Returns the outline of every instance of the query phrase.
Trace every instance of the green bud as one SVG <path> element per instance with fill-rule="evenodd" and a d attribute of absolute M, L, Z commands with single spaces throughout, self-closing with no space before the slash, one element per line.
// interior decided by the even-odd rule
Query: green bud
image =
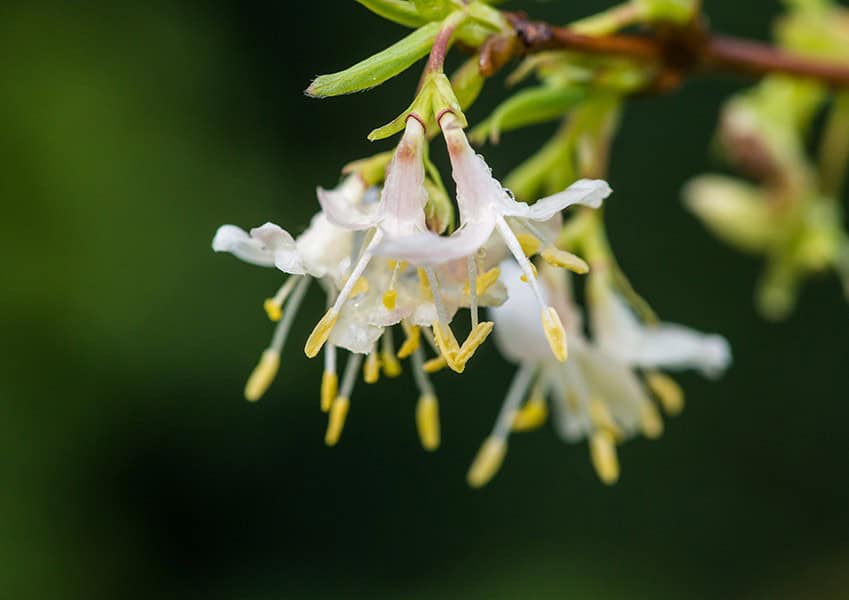
<path fill-rule="evenodd" d="M 306 90 L 307 95 L 314 97 L 326 97 L 352 93 L 374 87 L 399 74 L 428 54 L 440 27 L 440 23 L 430 23 L 421 27 L 388 48 L 340 72 L 318 76 Z"/>
<path fill-rule="evenodd" d="M 454 223 L 454 210 L 453 205 L 446 191 L 440 182 L 438 184 L 429 178 L 423 182 L 428 195 L 428 201 L 425 207 L 426 224 L 429 230 L 440 234 L 450 229 L 453 229 Z"/>
<path fill-rule="evenodd" d="M 794 310 L 798 297 L 801 274 L 792 262 L 782 256 L 773 260 L 768 266 L 757 287 L 756 294 L 756 305 L 759 311 L 765 318 L 776 321 L 784 319 Z"/>
<path fill-rule="evenodd" d="M 556 119 L 563 116 L 587 97 L 587 89 L 581 86 L 540 86 L 520 91 L 497 107 L 490 117 L 472 131 L 470 138 L 479 143 L 488 137 L 492 142 L 497 143 L 501 132 Z"/>
<path fill-rule="evenodd" d="M 775 241 L 778 231 L 767 200 L 759 188 L 736 179 L 718 175 L 703 175 L 690 181 L 683 190 L 684 200 L 688 209 L 696 215 L 711 232 L 730 245 L 749 252 L 763 252 Z"/>
<path fill-rule="evenodd" d="M 377 185 L 383 182 L 385 178 L 385 171 L 388 164 L 394 155 L 394 151 L 386 151 L 370 157 L 350 162 L 343 167 L 342 173 L 346 175 L 357 173 L 362 177 L 367 186 Z"/>
<path fill-rule="evenodd" d="M 475 55 L 465 62 L 452 76 L 450 82 L 460 106 L 464 109 L 468 108 L 477 98 L 484 85 L 484 78 L 480 71 L 478 61 L 478 55 Z"/>
<path fill-rule="evenodd" d="M 686 23 L 693 20 L 699 8 L 699 2 L 696 0 L 632 0 L 637 9 L 640 13 L 643 20 L 650 21 L 659 21 L 677 23 Z"/>
<path fill-rule="evenodd" d="M 386 19 L 405 26 L 415 28 L 426 24 L 429 20 L 421 15 L 413 4 L 406 0 L 355 0 L 359 3 L 376 14 Z"/>

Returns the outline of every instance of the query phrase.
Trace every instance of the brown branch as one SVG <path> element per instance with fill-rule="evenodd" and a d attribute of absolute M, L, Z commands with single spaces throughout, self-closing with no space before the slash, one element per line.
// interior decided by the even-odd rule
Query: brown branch
<path fill-rule="evenodd" d="M 791 53 L 766 44 L 709 32 L 699 21 L 681 28 L 660 28 L 647 35 L 631 35 L 625 34 L 590 36 L 577 33 L 567 28 L 553 26 L 547 23 L 528 20 L 523 14 L 505 13 L 516 31 L 513 37 L 521 43 L 506 43 L 504 36 L 494 38 L 481 49 L 481 70 L 486 76 L 494 73 L 512 56 L 552 49 L 566 49 L 584 53 L 623 56 L 658 66 L 658 76 L 651 89 L 661 91 L 677 85 L 686 75 L 698 72 L 727 72 L 759 77 L 770 74 L 785 74 L 798 77 L 815 79 L 831 86 L 849 88 L 849 65 L 819 60 Z"/>

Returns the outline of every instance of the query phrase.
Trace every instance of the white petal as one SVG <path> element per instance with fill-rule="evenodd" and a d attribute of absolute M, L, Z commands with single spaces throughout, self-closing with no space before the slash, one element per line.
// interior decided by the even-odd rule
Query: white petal
<path fill-rule="evenodd" d="M 408 118 L 405 132 L 387 169 L 385 182 L 381 196 L 381 227 L 391 237 L 401 237 L 425 230 L 425 215 L 424 210 L 428 197 L 424 185 L 425 174 L 422 150 L 424 139 L 424 130 L 420 122 L 414 118 Z"/>
<path fill-rule="evenodd" d="M 217 252 L 229 252 L 242 260 L 256 265 L 268 267 L 274 266 L 274 253 L 260 241 L 252 238 L 242 229 L 233 225 L 223 225 L 217 230 L 212 243 L 213 250 Z"/>
<path fill-rule="evenodd" d="M 273 223 L 267 223 L 250 231 L 251 238 L 260 242 L 273 253 L 274 265 L 282 271 L 290 274 L 301 275 L 307 272 L 301 260 L 294 240 L 288 232 Z"/>
<path fill-rule="evenodd" d="M 440 264 L 475 254 L 478 249 L 486 244 L 494 228 L 494 218 L 483 218 L 479 220 L 465 222 L 458 230 L 448 237 L 442 237 L 429 232 L 424 232 L 401 238 L 387 239 L 379 244 L 375 250 L 375 254 L 405 260 L 418 265 L 431 265 Z"/>
<path fill-rule="evenodd" d="M 368 354 L 384 331 L 382 327 L 369 324 L 358 318 L 354 312 L 345 310 L 340 315 L 329 337 L 329 343 L 335 346 L 340 347 L 355 353 Z"/>
<path fill-rule="evenodd" d="M 353 234 L 350 230 L 341 228 L 330 223 L 324 213 L 319 213 L 313 216 L 310 226 L 297 238 L 296 245 L 302 262 L 312 275 L 321 277 L 329 273 L 334 273 L 342 262 L 350 259 Z"/>
<path fill-rule="evenodd" d="M 317 195 L 323 211 L 331 223 L 340 227 L 351 230 L 358 230 L 367 229 L 377 224 L 379 217 L 378 205 L 361 203 L 365 191 L 365 187 L 358 175 L 351 175 L 339 186 L 331 190 L 326 190 L 322 188 L 317 188 Z"/>
<path fill-rule="evenodd" d="M 599 209 L 603 200 L 612 193 L 610 186 L 604 180 L 593 180 L 583 179 L 575 182 L 562 192 L 539 200 L 532 205 L 519 202 L 505 194 L 501 198 L 504 214 L 539 221 L 546 221 L 569 206 L 577 204 Z"/>
<path fill-rule="evenodd" d="M 494 330 L 496 345 L 504 357 L 513 362 L 540 361 L 551 361 L 552 355 L 540 319 L 540 307 L 531 286 L 520 279 L 522 271 L 514 261 L 508 260 L 501 263 L 501 279 L 507 288 L 508 296 L 507 301 L 501 306 L 489 309 L 489 313 L 495 324 Z"/>
<path fill-rule="evenodd" d="M 656 367 L 674 370 L 679 369 L 695 368 L 708 377 L 717 377 L 728 367 L 731 361 L 730 346 L 724 337 L 714 334 L 705 334 L 681 325 L 663 323 L 653 328 L 646 328 L 634 364 L 646 368 Z"/>
<path fill-rule="evenodd" d="M 641 350 L 641 339 L 643 335 L 643 327 L 636 316 L 619 295 L 615 293 L 605 281 L 596 276 L 591 274 L 589 280 L 591 302 L 590 303 L 590 321 L 594 341 L 604 352 L 627 363 L 632 363 Z"/>

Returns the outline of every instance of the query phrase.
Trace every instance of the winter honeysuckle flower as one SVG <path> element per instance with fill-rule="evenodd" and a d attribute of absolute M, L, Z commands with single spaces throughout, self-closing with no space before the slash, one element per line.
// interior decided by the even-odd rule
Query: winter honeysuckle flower
<path fill-rule="evenodd" d="M 469 484 L 477 488 L 487 483 L 498 470 L 505 456 L 509 432 L 530 430 L 546 422 L 550 405 L 554 412 L 554 425 L 560 437 L 569 442 L 587 439 L 593 465 L 602 481 L 611 485 L 617 480 L 619 472 L 616 444 L 640 433 L 651 438 L 659 436 L 663 427 L 660 415 L 646 388 L 654 392 L 668 411 L 680 410 L 682 399 L 680 390 L 672 380 L 653 370 L 640 379 L 634 363 L 610 353 L 583 334 L 580 311 L 572 301 L 570 286 L 565 274 L 546 265 L 540 267 L 540 289 L 545 298 L 559 314 L 572 340 L 572 352 L 569 362 L 560 363 L 552 359 L 543 330 L 533 315 L 536 298 L 530 286 L 520 281 L 518 267 L 507 261 L 501 265 L 510 296 L 503 306 L 490 310 L 496 325 L 496 343 L 504 356 L 519 366 L 493 430 L 482 446 L 469 471 Z M 650 363 L 652 368 L 683 363 L 678 355 L 667 354 L 664 361 L 649 361 L 642 357 L 637 358 L 638 363 Z"/>
<path fill-rule="evenodd" d="M 426 229 L 424 208 L 428 197 L 424 184 L 425 180 L 423 149 L 425 138 L 424 126 L 417 116 L 411 115 L 406 121 L 405 131 L 387 168 L 385 182 L 379 202 L 371 205 L 352 205 L 336 193 L 318 189 L 318 195 L 325 214 L 332 223 L 346 229 L 366 232 L 362 248 L 347 280 L 330 308 L 314 329 L 305 346 L 305 353 L 310 357 L 315 356 L 330 336 L 353 289 L 372 261 L 378 244 L 397 242 L 424 233 Z M 432 298 L 436 311 L 433 326 L 437 342 L 444 355 L 451 359 L 460 353 L 460 348 L 449 326 L 450 318 L 442 302 L 438 279 L 433 269 L 425 268 L 424 273 L 433 292 Z M 385 290 L 387 306 L 394 302 L 392 289 Z M 462 370 L 462 365 L 450 359 L 448 363 L 456 370 Z M 400 269 L 401 261 L 392 261 L 392 271 Z M 388 280 L 394 281 L 396 273 L 392 273 Z"/>
<path fill-rule="evenodd" d="M 564 331 L 556 311 L 543 301 L 543 295 L 536 281 L 535 269 L 526 254 L 530 242 L 532 253 L 538 251 L 548 263 L 586 273 L 588 267 L 580 258 L 558 249 L 536 223 L 547 221 L 567 207 L 576 204 L 597 208 L 611 192 L 609 185 L 602 180 L 579 180 L 562 192 L 540 200 L 531 205 L 516 201 L 493 176 L 486 162 L 471 148 L 458 118 L 449 110 L 441 115 L 439 123 L 446 141 L 452 166 L 452 172 L 456 185 L 461 227 L 447 239 L 425 232 L 402 239 L 386 240 L 378 247 L 377 252 L 404 258 L 418 264 L 437 264 L 465 257 L 471 260 L 487 242 L 494 231 L 498 233 L 521 267 L 541 307 L 544 330 L 551 349 L 558 360 L 565 361 L 567 353 Z M 522 232 L 518 237 L 510 222 Z"/>
<path fill-rule="evenodd" d="M 716 377 L 722 374 L 731 361 L 730 347 L 726 339 L 719 335 L 702 333 L 682 325 L 672 323 L 642 324 L 623 298 L 614 289 L 605 270 L 599 270 L 590 274 L 587 292 L 591 327 L 594 341 L 607 354 L 629 365 L 646 370 L 661 368 L 670 370 L 695 369 L 708 377 Z"/>
<path fill-rule="evenodd" d="M 245 395 L 248 400 L 256 401 L 264 394 L 279 369 L 280 353 L 290 330 L 297 310 L 313 278 L 320 278 L 330 294 L 335 295 L 334 282 L 340 269 L 350 258 L 354 236 L 352 231 L 333 225 L 323 213 L 318 213 L 312 219 L 309 227 L 296 239 L 283 229 L 271 222 L 247 232 L 233 225 L 222 225 L 216 233 L 212 245 L 216 252 L 228 252 L 245 261 L 259 266 L 274 267 L 290 275 L 274 296 L 265 300 L 264 307 L 270 319 L 278 323 L 270 345 L 263 353 L 259 363 L 249 378 L 245 388 Z M 367 186 L 357 174 L 347 177 L 335 191 L 341 201 L 354 205 L 363 201 Z M 335 395 L 336 379 L 334 362 L 328 353 L 325 360 L 328 366 L 323 377 L 323 395 Z"/>

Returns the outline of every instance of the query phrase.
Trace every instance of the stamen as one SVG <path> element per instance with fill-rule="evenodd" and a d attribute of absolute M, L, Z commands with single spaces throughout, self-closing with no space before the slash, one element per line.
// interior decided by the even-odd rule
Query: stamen
<path fill-rule="evenodd" d="M 395 287 L 400 266 L 399 262 L 391 259 L 389 262 L 392 273 L 389 288 L 383 295 L 382 301 L 387 310 L 391 311 L 395 309 L 398 295 Z"/>
<path fill-rule="evenodd" d="M 464 365 L 456 362 L 455 359 L 460 349 L 459 345 L 449 324 L 448 314 L 441 298 L 441 293 L 436 275 L 432 268 L 428 267 L 424 270 L 436 309 L 438 320 L 432 324 L 435 341 L 440 353 L 444 356 L 449 367 L 456 372 L 462 373 Z"/>
<path fill-rule="evenodd" d="M 531 393 L 530 397 L 523 407 L 517 411 L 512 426 L 513 432 L 526 432 L 536 429 L 541 426 L 546 422 L 548 415 L 548 410 L 543 391 L 541 382 L 538 381 Z"/>
<path fill-rule="evenodd" d="M 369 384 L 377 383 L 379 379 L 380 369 L 380 361 L 376 350 L 372 350 L 367 357 L 364 366 L 364 381 Z"/>
<path fill-rule="evenodd" d="M 470 292 L 470 310 L 472 325 L 473 329 L 477 327 L 479 318 L 478 313 L 477 280 L 477 270 L 474 258 L 470 256 L 467 260 L 468 284 Z M 475 285 L 471 285 L 473 281 Z"/>
<path fill-rule="evenodd" d="M 590 419 L 596 428 L 605 430 L 614 435 L 614 438 L 618 438 L 624 434 L 621 429 L 615 422 L 605 402 L 598 398 L 592 398 L 589 403 L 589 415 Z"/>
<path fill-rule="evenodd" d="M 321 387 L 321 411 L 327 413 L 330 409 L 332 404 L 338 393 L 338 375 L 334 372 L 325 371 L 322 376 Z"/>
<path fill-rule="evenodd" d="M 498 280 L 500 276 L 500 267 L 494 267 L 477 276 L 476 283 L 476 292 L 478 296 L 481 296 L 487 292 Z M 468 282 L 463 286 L 463 295 L 470 295 L 470 286 Z M 480 269 L 478 265 L 478 272 Z"/>
<path fill-rule="evenodd" d="M 259 362 L 251 374 L 246 384 L 244 391 L 245 398 L 249 401 L 254 402 L 259 400 L 269 387 L 276 375 L 280 364 L 280 353 L 272 349 L 266 349 L 262 354 Z"/>
<path fill-rule="evenodd" d="M 659 372 L 650 372 L 645 376 L 646 382 L 651 390 L 658 398 L 664 410 L 668 415 L 673 416 L 680 414 L 684 406 L 684 394 L 681 388 L 671 377 Z"/>
<path fill-rule="evenodd" d="M 331 407 L 329 416 L 328 425 L 325 436 L 325 444 L 332 447 L 338 443 L 343 429 L 350 406 L 350 402 L 349 398 L 342 396 L 337 396 L 334 400 Z"/>
<path fill-rule="evenodd" d="M 529 263 L 530 267 L 531 276 L 529 280 L 528 275 L 523 273 L 520 277 L 520 280 L 526 283 L 528 283 L 531 279 L 535 280 L 538 276 L 538 272 L 537 268 L 533 263 Z"/>
<path fill-rule="evenodd" d="M 398 377 L 402 371 L 401 365 L 396 356 L 394 349 L 391 327 L 384 332 L 382 339 L 382 348 L 380 356 L 380 362 L 385 376 L 391 378 Z"/>
<path fill-rule="evenodd" d="M 305 353 L 308 358 L 314 358 L 318 353 L 329 337 L 332 330 L 338 318 L 338 311 L 332 306 L 325 314 L 317 324 L 310 335 L 305 345 Z"/>
<path fill-rule="evenodd" d="M 382 298 L 382 302 L 386 309 L 391 311 L 395 309 L 397 301 L 397 290 L 391 289 L 385 292 Z"/>
<path fill-rule="evenodd" d="M 365 242 L 365 248 L 343 287 L 332 306 L 314 328 L 305 345 L 305 354 L 310 358 L 315 357 L 328 338 L 338 318 L 339 310 L 353 293 L 355 288 L 372 257 L 371 251 L 379 242 L 382 238 L 381 230 L 376 230 L 369 241 Z"/>
<path fill-rule="evenodd" d="M 500 468 L 506 455 L 507 447 L 506 440 L 501 438 L 490 436 L 484 442 L 480 448 L 467 474 L 467 482 L 470 487 L 479 488 L 487 484 L 494 476 Z"/>
<path fill-rule="evenodd" d="M 405 322 L 403 320 L 401 324 L 406 336 L 406 338 L 396 355 L 400 359 L 408 358 L 420 345 L 421 332 L 419 327 L 415 325 L 409 325 Z"/>
<path fill-rule="evenodd" d="M 412 355 L 413 375 L 420 394 L 416 409 L 416 418 L 417 430 L 423 447 L 429 451 L 436 450 L 440 444 L 440 426 L 438 408 L 438 402 L 432 385 L 426 374 L 423 362 L 423 352 L 418 348 Z"/>
<path fill-rule="evenodd" d="M 263 353 L 260 361 L 250 376 L 245 386 L 244 395 L 248 401 L 257 401 L 265 393 L 279 370 L 280 355 L 293 323 L 299 307 L 309 287 L 312 277 L 304 276 L 296 279 L 296 286 L 284 318 L 277 324 L 269 347 Z"/>
<path fill-rule="evenodd" d="M 368 281 L 364 276 L 360 276 L 356 281 L 351 289 L 350 294 L 351 297 L 357 296 L 366 293 L 369 289 L 369 285 Z"/>
<path fill-rule="evenodd" d="M 417 270 L 419 281 L 420 292 L 425 300 L 432 300 L 433 296 L 430 283 L 428 279 L 428 276 L 424 268 L 419 267 Z"/>
<path fill-rule="evenodd" d="M 549 306 L 543 309 L 541 317 L 545 335 L 548 341 L 553 354 L 559 362 L 566 362 L 568 355 L 568 349 L 566 339 L 566 334 L 558 314 L 554 308 Z"/>
<path fill-rule="evenodd" d="M 456 363 L 464 366 L 472 357 L 476 351 L 483 343 L 494 328 L 494 322 L 481 322 L 476 325 L 460 348 L 455 359 Z"/>
<path fill-rule="evenodd" d="M 264 301 L 263 307 L 269 319 L 274 322 L 279 321 L 282 317 L 282 308 L 283 304 L 299 280 L 300 276 L 289 276 L 279 289 L 275 296 Z"/>
<path fill-rule="evenodd" d="M 591 460 L 594 467 L 600 480 L 607 485 L 612 485 L 619 479 L 619 468 L 618 459 L 613 436 L 611 433 L 605 430 L 600 430 L 593 433 L 590 439 L 590 448 Z"/>
<path fill-rule="evenodd" d="M 650 439 L 657 439 L 662 435 L 664 427 L 662 419 L 654 404 L 650 402 L 644 402 L 640 408 L 641 427 L 645 436 Z"/>
<path fill-rule="evenodd" d="M 529 257 L 537 253 L 541 246 L 540 240 L 535 236 L 529 233 L 521 233 L 517 235 L 517 239 L 525 255 Z"/>
<path fill-rule="evenodd" d="M 439 371 L 443 369 L 447 366 L 447 362 L 444 356 L 439 356 L 425 362 L 423 365 L 424 372 L 431 374 Z"/>
<path fill-rule="evenodd" d="M 418 433 L 423 447 L 429 451 L 434 451 L 440 446 L 440 425 L 437 398 L 431 394 L 423 394 L 419 399 L 416 408 L 416 420 Z"/>
<path fill-rule="evenodd" d="M 552 246 L 550 246 L 541 252 L 541 257 L 549 264 L 556 267 L 565 268 L 578 274 L 586 274 L 590 269 L 589 265 L 581 258 L 571 253 Z"/>
<path fill-rule="evenodd" d="M 509 391 L 500 411 L 492 433 L 483 443 L 474 460 L 467 475 L 467 482 L 471 487 L 478 488 L 486 484 L 499 470 L 507 451 L 507 440 L 518 409 L 531 383 L 534 373 L 534 367 L 524 363 L 519 369 L 510 385 Z"/>
<path fill-rule="evenodd" d="M 330 409 L 327 430 L 325 436 L 325 443 L 329 446 L 333 446 L 337 444 L 340 438 L 350 406 L 350 399 L 359 369 L 362 362 L 362 355 L 358 354 L 351 354 L 345 366 L 342 385 L 339 396 L 334 399 Z"/>
<path fill-rule="evenodd" d="M 338 390 L 338 378 L 336 372 L 336 347 L 331 344 L 326 346 L 324 350 L 325 364 L 321 384 L 321 411 L 327 413 L 330 409 L 331 405 L 337 394 Z"/>

